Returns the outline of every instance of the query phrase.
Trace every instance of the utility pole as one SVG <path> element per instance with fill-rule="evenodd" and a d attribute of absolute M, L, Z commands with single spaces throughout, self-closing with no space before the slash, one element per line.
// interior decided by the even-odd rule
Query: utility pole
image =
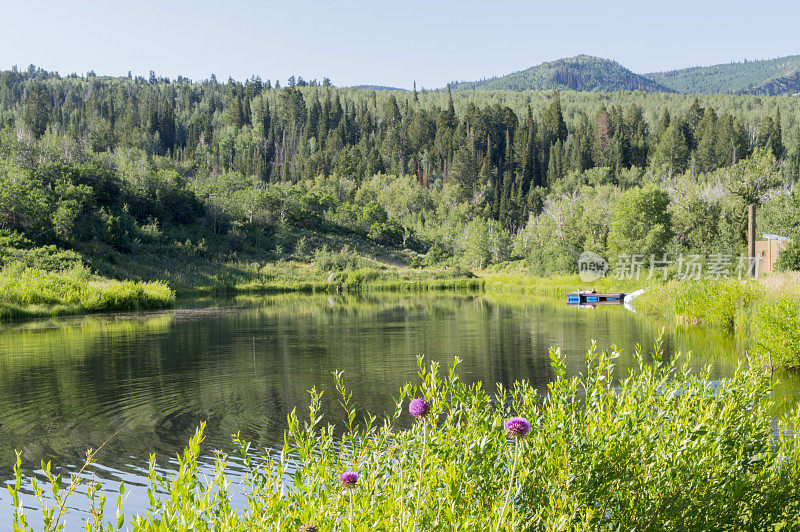
<path fill-rule="evenodd" d="M 756 236 L 756 208 L 760 204 L 763 195 L 780 184 L 780 176 L 778 171 L 778 162 L 770 149 L 756 148 L 750 157 L 739 161 L 727 171 L 727 182 L 725 186 L 730 193 L 740 198 L 747 207 L 747 222 L 748 226 L 747 243 L 747 256 L 749 275 L 754 278 L 757 276 L 757 260 L 755 248 Z"/>
<path fill-rule="evenodd" d="M 748 205 L 748 267 L 749 275 L 754 278 L 757 277 L 757 273 L 758 265 L 755 248 L 756 239 L 755 235 L 756 225 L 756 205 L 752 203 Z"/>

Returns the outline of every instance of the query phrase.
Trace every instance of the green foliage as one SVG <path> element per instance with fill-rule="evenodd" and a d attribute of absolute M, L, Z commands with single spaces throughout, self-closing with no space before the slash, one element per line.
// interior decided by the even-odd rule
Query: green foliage
<path fill-rule="evenodd" d="M 786 183 L 800 176 L 800 150 L 794 130 L 800 116 L 792 100 L 726 96 L 687 97 L 673 94 L 506 91 L 426 91 L 422 93 L 344 89 L 297 82 L 280 91 L 257 79 L 230 82 L 68 76 L 11 70 L 0 77 L 0 193 L 0 229 L 19 232 L 37 247 L 56 246 L 42 256 L 72 251 L 79 253 L 91 269 L 114 279 L 166 280 L 180 287 L 199 285 L 224 289 L 257 281 L 257 271 L 264 262 L 291 257 L 307 260 L 323 245 L 338 250 L 346 243 L 371 260 L 390 265 L 462 264 L 472 269 L 523 257 L 538 274 L 575 271 L 575 258 L 584 248 L 605 256 L 635 245 L 634 253 L 660 249 L 739 253 L 743 245 L 741 207 L 726 178 L 748 165 L 758 169 L 763 154 L 772 152 L 777 169 L 772 176 Z M 640 209 L 616 214 L 615 233 L 609 237 L 614 207 L 624 191 L 650 186 L 669 196 L 671 207 L 659 220 L 639 220 Z M 619 81 L 627 76 L 618 66 L 582 56 L 572 66 L 594 72 L 580 88 L 599 88 L 606 69 Z M 50 106 L 41 135 L 26 133 L 40 93 L 46 95 Z M 770 212 L 762 225 L 785 223 L 791 216 L 780 217 L 781 198 L 768 198 Z M 547 67 L 570 86 L 567 63 Z M 21 255 L 16 260 L 43 267 L 47 264 Z"/>
<path fill-rule="evenodd" d="M 796 238 L 790 242 L 779 252 L 776 266 L 779 271 L 796 271 L 800 270 L 800 239 Z"/>
<path fill-rule="evenodd" d="M 623 193 L 618 199 L 614 206 L 609 225 L 608 240 L 608 247 L 611 257 L 622 254 L 641 254 L 648 258 L 651 254 L 663 255 L 671 237 L 671 218 L 668 208 L 670 200 L 667 194 L 651 185 L 642 188 L 633 188 Z"/>
<path fill-rule="evenodd" d="M 356 252 L 349 246 L 345 244 L 340 251 L 331 251 L 325 246 L 316 249 L 314 255 L 314 265 L 320 273 L 335 272 L 356 269 L 362 264 L 362 260 Z"/>
<path fill-rule="evenodd" d="M 747 205 L 754 204 L 760 204 L 765 193 L 781 184 L 781 177 L 777 170 L 778 162 L 773 152 L 766 148 L 756 148 L 750 157 L 738 162 L 730 168 L 727 178 L 727 185 L 732 194 L 742 199 Z"/>
<path fill-rule="evenodd" d="M 770 356 L 774 365 L 793 368 L 800 368 L 800 302 L 796 297 L 788 296 L 774 298 L 768 298 L 758 304 L 753 316 L 753 345 L 754 351 L 763 357 Z"/>
<path fill-rule="evenodd" d="M 59 271 L 70 270 L 81 267 L 83 263 L 83 259 L 79 253 L 71 250 L 63 250 L 54 245 L 38 246 L 19 233 L 0 231 L 0 266 L 18 263 L 37 269 L 49 271 Z"/>
<path fill-rule="evenodd" d="M 232 501 L 227 455 L 217 452 L 213 474 L 201 474 L 199 467 L 203 428 L 202 424 L 179 459 L 176 472 L 165 475 L 151 458 L 148 483 L 149 509 L 127 521 L 132 530 L 297 530 L 306 523 L 324 530 L 484 530 L 488 529 L 685 530 L 793 529 L 799 526 L 800 502 L 795 485 L 800 481 L 800 447 L 794 445 L 792 430 L 800 421 L 796 412 L 776 422 L 770 410 L 770 381 L 756 365 L 741 367 L 729 381 L 710 381 L 709 368 L 694 374 L 680 355 L 667 362 L 649 365 L 645 360 L 665 360 L 658 344 L 652 355 L 637 351 L 640 368 L 626 375 L 614 375 L 615 351 L 588 350 L 583 377 L 568 378 L 560 351 L 550 351 L 554 376 L 544 396 L 522 381 L 491 396 L 478 385 L 463 384 L 455 366 L 442 375 L 436 362 L 428 366 L 419 358 L 420 383 L 406 385 L 397 397 L 395 411 L 383 422 L 370 415 L 361 416 L 340 372 L 334 375 L 344 421 L 337 427 L 325 423 L 321 414 L 322 394 L 312 388 L 308 417 L 303 421 L 291 411 L 282 449 L 260 454 L 236 435 L 237 454 L 245 469 L 246 510 L 237 510 Z M 525 416 L 533 427 L 521 440 L 509 441 L 503 424 L 513 415 Z M 424 397 L 432 406 L 427 416 L 409 426 L 405 408 L 413 397 Z M 340 487 L 339 474 L 351 470 L 359 473 L 358 483 L 349 491 Z M 15 503 L 14 522 L 17 530 L 26 530 L 26 509 Z M 104 521 L 103 506 L 92 505 L 89 523 Z M 17 466 L 15 483 L 8 488 L 16 502 L 23 483 Z M 54 510 L 46 502 L 43 507 L 46 523 Z M 118 506 L 116 524 L 122 525 L 122 508 Z M 47 486 L 57 486 L 61 479 L 49 478 Z"/>
<path fill-rule="evenodd" d="M 48 205 L 47 197 L 41 182 L 30 176 L 29 172 L 0 161 L 0 229 L 14 230 L 34 234 L 44 231 L 47 226 L 47 214 L 50 209 Z"/>
<path fill-rule="evenodd" d="M 174 302 L 175 294 L 165 283 L 156 282 L 111 281 L 93 278 L 86 269 L 82 268 L 59 272 L 51 272 L 18 264 L 4 266 L 0 272 L 0 301 L 4 305 L 16 306 L 20 315 L 41 315 L 82 312 L 95 312 L 117 310 L 138 310 L 170 307 Z"/>
<path fill-rule="evenodd" d="M 475 218 L 467 226 L 465 230 L 465 240 L 464 261 L 469 267 L 478 268 L 482 268 L 488 264 L 490 260 L 490 242 L 488 226 L 483 220 Z"/>
<path fill-rule="evenodd" d="M 720 327 L 730 330 L 743 329 L 749 319 L 754 304 L 764 297 L 764 287 L 756 281 L 729 279 L 710 280 L 694 280 L 672 281 L 662 286 L 651 289 L 637 300 L 637 306 L 641 306 L 645 311 L 692 324 L 702 324 Z"/>

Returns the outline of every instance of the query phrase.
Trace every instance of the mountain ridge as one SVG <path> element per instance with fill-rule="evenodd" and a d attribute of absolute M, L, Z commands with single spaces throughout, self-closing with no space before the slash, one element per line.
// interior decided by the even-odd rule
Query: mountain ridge
<path fill-rule="evenodd" d="M 577 56 L 542 63 L 538 65 L 506 75 L 473 82 L 451 82 L 450 87 L 454 90 L 572 90 L 592 92 L 611 92 L 619 90 L 641 90 L 647 92 L 674 92 L 650 79 L 635 73 L 613 60 L 582 54 Z"/>
<path fill-rule="evenodd" d="M 678 92 L 708 94 L 728 93 L 741 94 L 782 94 L 800 91 L 800 55 L 792 55 L 770 59 L 724 63 L 707 66 L 697 66 L 668 71 L 647 73 L 642 75 Z"/>
<path fill-rule="evenodd" d="M 590 92 L 607 92 L 640 90 L 646 92 L 670 92 L 692 94 L 800 95 L 800 54 L 770 59 L 716 64 L 640 74 L 633 72 L 614 60 L 582 54 L 577 56 L 549 61 L 505 75 L 476 81 L 456 81 L 449 84 L 452 90 L 572 90 Z"/>

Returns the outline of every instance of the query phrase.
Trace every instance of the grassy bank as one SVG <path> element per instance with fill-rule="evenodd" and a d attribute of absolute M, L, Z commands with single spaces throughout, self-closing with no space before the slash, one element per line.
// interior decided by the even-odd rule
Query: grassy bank
<path fill-rule="evenodd" d="M 563 297 L 568 291 L 594 289 L 600 292 L 622 292 L 629 293 L 647 286 L 655 286 L 661 283 L 657 278 L 647 279 L 647 272 L 639 279 L 632 279 L 620 278 L 610 275 L 588 282 L 583 280 L 576 274 L 556 274 L 545 277 L 535 275 L 529 272 L 524 261 L 516 261 L 490 267 L 480 273 L 485 282 L 485 286 L 488 291 Z"/>
<path fill-rule="evenodd" d="M 63 271 L 50 271 L 16 264 L 7 266 L 0 271 L 0 320 L 19 319 L 110 311 L 143 310 L 172 307 L 177 297 L 193 297 L 214 294 L 344 293 L 466 291 L 479 291 L 484 289 L 485 281 L 461 269 L 417 269 L 397 267 L 363 268 L 332 272 L 325 272 L 309 263 L 283 261 L 269 265 L 245 282 L 219 282 L 208 285 L 170 287 L 165 281 L 117 281 L 91 274 L 87 269 L 79 267 Z"/>
<path fill-rule="evenodd" d="M 116 281 L 89 273 L 88 269 L 78 266 L 62 271 L 49 271 L 31 266 L 9 265 L 0 271 L 0 319 L 24 318 L 121 310 L 136 310 L 170 307 L 177 297 L 194 297 L 215 294 L 334 293 L 478 291 L 560 297 L 570 290 L 594 288 L 600 291 L 632 291 L 653 281 L 620 280 L 609 276 L 587 284 L 574 274 L 563 274 L 539 278 L 528 271 L 523 261 L 507 263 L 478 272 L 477 276 L 461 267 L 437 267 L 415 268 L 365 258 L 353 252 L 344 252 L 329 254 L 325 261 L 278 260 L 265 263 L 235 263 L 217 262 L 217 275 L 190 276 L 198 265 L 192 262 L 184 264 L 185 275 L 173 270 L 164 280 L 151 280 L 151 275 L 139 275 L 136 281 Z M 133 271 L 134 265 L 128 264 L 118 273 Z M 190 277 L 198 284 L 183 284 Z M 139 273 L 148 272 L 148 268 L 143 266 Z"/>
<path fill-rule="evenodd" d="M 51 530 L 66 521 L 70 497 L 88 496 L 90 511 L 85 517 L 88 530 L 107 520 L 134 530 L 444 530 L 793 530 L 800 526 L 800 496 L 795 488 L 800 480 L 800 451 L 788 429 L 800 422 L 797 412 L 775 421 L 770 414 L 770 380 L 760 369 L 743 368 L 721 386 L 710 388 L 708 373 L 692 374 L 680 356 L 662 368 L 647 365 L 641 352 L 638 370 L 619 378 L 612 373 L 617 353 L 588 351 L 586 377 L 568 379 L 559 352 L 551 352 L 554 376 L 544 398 L 523 381 L 493 397 L 479 387 L 461 383 L 455 368 L 441 375 L 436 364 L 420 364 L 421 383 L 406 385 L 400 392 L 396 410 L 383 424 L 368 415 L 362 419 L 340 376 L 336 379 L 345 423 L 337 428 L 323 422 L 321 394 L 312 389 L 309 417 L 302 421 L 290 413 L 282 451 L 257 456 L 248 444 L 235 439 L 234 449 L 244 464 L 244 505 L 233 503 L 227 455 L 217 453 L 213 475 L 200 472 L 202 425 L 179 460 L 177 473 L 166 474 L 151 460 L 149 471 L 150 507 L 141 515 L 125 515 L 123 488 L 115 511 L 98 504 L 100 485 L 77 477 L 62 480 L 50 474 L 49 464 L 42 467 L 48 479 L 31 487 L 37 496 L 48 490 L 54 499 L 42 498 L 44 520 Z M 28 508 L 21 503 L 28 481 L 22 477 L 18 458 L 16 481 L 8 487 L 14 503 L 13 527 L 24 531 Z M 664 360 L 657 349 L 652 359 Z"/>
<path fill-rule="evenodd" d="M 296 292 L 303 293 L 357 293 L 382 291 L 409 292 L 482 290 L 484 281 L 475 277 L 471 272 L 458 268 L 414 268 L 382 264 L 376 267 L 348 268 L 340 270 L 326 270 L 313 263 L 290 261 L 280 261 L 266 266 L 249 281 L 237 283 L 223 283 L 206 286 L 178 288 L 178 294 L 183 295 L 214 293 L 260 293 L 264 294 Z"/>
<path fill-rule="evenodd" d="M 0 270 L 0 319 L 12 319 L 125 310 L 141 310 L 171 307 L 175 300 L 175 292 L 162 282 L 115 281 L 93 276 L 86 269 L 78 268 L 66 271 L 56 272 L 18 265 L 10 265 Z"/>
<path fill-rule="evenodd" d="M 717 280 L 677 281 L 654 287 L 637 299 L 637 307 L 646 313 L 688 324 L 719 327 L 749 338 L 751 351 L 760 356 L 771 358 L 773 365 L 800 369 L 800 283 L 796 274 L 772 274 L 756 280 L 721 279 Z"/>

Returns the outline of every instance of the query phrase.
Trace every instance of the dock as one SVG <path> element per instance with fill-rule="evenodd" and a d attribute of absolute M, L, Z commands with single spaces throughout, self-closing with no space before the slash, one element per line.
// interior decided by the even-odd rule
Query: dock
<path fill-rule="evenodd" d="M 623 303 L 626 294 L 622 292 L 602 293 L 595 292 L 594 290 L 571 292 L 567 294 L 567 303 L 570 305 L 609 305 L 611 304 L 618 305 Z"/>

